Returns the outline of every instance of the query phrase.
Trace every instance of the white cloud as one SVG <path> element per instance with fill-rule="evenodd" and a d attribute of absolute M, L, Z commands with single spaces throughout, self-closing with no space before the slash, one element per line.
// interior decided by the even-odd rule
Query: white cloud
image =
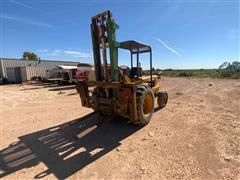
<path fill-rule="evenodd" d="M 62 56 L 77 57 L 85 58 L 92 57 L 92 54 L 91 53 L 81 52 L 83 51 L 71 50 L 57 50 L 59 49 L 53 50 L 41 49 L 36 51 L 39 51 L 37 52 L 44 54 L 42 55 L 53 56 Z"/>
<path fill-rule="evenodd" d="M 46 49 L 40 49 L 38 50 L 37 51 L 37 52 L 44 53 L 48 52 L 48 50 Z"/>
<path fill-rule="evenodd" d="M 158 38 L 155 39 L 159 42 L 166 48 L 175 54 L 179 56 L 181 56 L 176 50 L 170 47 L 164 42 L 160 39 Z"/>
<path fill-rule="evenodd" d="M 53 28 L 54 27 L 50 24 L 42 22 L 29 20 L 29 19 L 22 18 L 6 15 L 1 15 L 1 16 L 3 19 L 15 21 L 20 22 L 27 24 L 33 25 L 36 26 L 49 28 Z"/>
<path fill-rule="evenodd" d="M 53 56 L 57 56 L 62 55 L 62 52 L 59 50 L 52 50 L 54 51 L 47 50 L 44 54 L 44 55 Z"/>
<path fill-rule="evenodd" d="M 92 57 L 92 55 L 91 54 L 79 51 L 74 51 L 67 50 L 63 51 L 65 53 L 63 54 L 69 55 L 75 57 Z"/>
<path fill-rule="evenodd" d="M 61 50 L 54 50 L 53 52 L 54 54 L 58 54 L 61 53 Z"/>

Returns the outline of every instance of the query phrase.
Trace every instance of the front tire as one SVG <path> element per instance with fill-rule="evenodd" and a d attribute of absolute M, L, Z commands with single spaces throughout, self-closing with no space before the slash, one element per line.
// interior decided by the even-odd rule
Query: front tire
<path fill-rule="evenodd" d="M 168 101 L 168 96 L 167 92 L 159 92 L 157 95 L 157 100 L 159 108 L 161 109 L 165 107 Z"/>

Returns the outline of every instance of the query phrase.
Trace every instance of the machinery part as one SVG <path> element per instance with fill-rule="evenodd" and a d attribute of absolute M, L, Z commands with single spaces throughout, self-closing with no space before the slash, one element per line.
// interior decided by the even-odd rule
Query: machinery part
<path fill-rule="evenodd" d="M 137 113 L 138 117 L 137 121 L 131 121 L 135 124 L 141 126 L 143 126 L 149 123 L 151 119 L 152 115 L 154 111 L 154 94 L 152 90 L 149 86 L 145 85 L 140 85 L 138 86 L 137 87 Z"/>
<path fill-rule="evenodd" d="M 115 32 L 119 27 L 115 22 L 113 18 L 112 19 L 112 15 L 111 11 L 106 11 L 104 12 L 99 14 L 93 17 L 92 18 L 91 30 L 92 34 L 92 39 L 93 51 L 95 67 L 96 79 L 98 81 L 114 81 L 118 82 L 119 81 L 118 76 L 118 48 L 119 44 L 116 40 L 116 36 Z M 111 77 L 109 80 L 108 73 L 109 73 L 107 58 L 108 60 L 107 53 L 107 48 L 109 48 L 111 72 Z M 103 64 L 102 69 L 103 67 L 103 72 L 101 72 L 101 65 Z"/>
<path fill-rule="evenodd" d="M 92 108 L 92 109 L 105 115 L 120 115 L 129 119 L 133 123 L 140 126 L 143 126 L 149 123 L 154 111 L 154 98 L 158 96 L 159 86 L 156 78 L 152 76 L 152 51 L 151 46 L 133 40 L 121 42 L 116 41 L 116 31 L 119 27 L 115 22 L 110 11 L 106 11 L 93 17 L 91 25 L 92 40 L 95 70 L 95 81 L 86 80 L 78 82 L 76 86 L 78 94 L 80 94 L 82 106 Z M 118 49 L 124 49 L 129 51 L 131 56 L 131 68 L 118 68 Z M 142 77 L 142 69 L 139 60 L 139 56 L 144 53 L 149 53 L 150 77 Z M 159 103 L 161 107 L 165 107 L 167 100 L 166 95 L 159 95 Z M 90 87 L 94 87 L 94 92 L 91 91 Z M 133 58 L 135 59 L 136 56 L 136 63 L 133 63 Z"/>
<path fill-rule="evenodd" d="M 167 92 L 159 92 L 157 95 L 157 99 L 158 105 L 160 109 L 165 107 L 168 101 L 168 96 Z"/>

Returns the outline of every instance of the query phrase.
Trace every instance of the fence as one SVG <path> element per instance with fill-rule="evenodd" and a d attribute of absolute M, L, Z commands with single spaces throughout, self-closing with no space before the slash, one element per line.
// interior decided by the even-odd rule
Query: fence
<path fill-rule="evenodd" d="M 49 68 L 41 67 L 26 67 L 27 80 L 31 80 L 32 77 L 36 76 L 36 77 L 40 76 L 42 77 L 46 77 L 46 70 Z"/>

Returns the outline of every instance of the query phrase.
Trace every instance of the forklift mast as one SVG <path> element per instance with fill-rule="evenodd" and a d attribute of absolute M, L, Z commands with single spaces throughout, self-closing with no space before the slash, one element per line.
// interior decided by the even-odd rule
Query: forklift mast
<path fill-rule="evenodd" d="M 119 82 L 118 67 L 118 50 L 119 44 L 116 40 L 115 30 L 119 28 L 119 27 L 115 22 L 113 18 L 112 19 L 112 15 L 111 11 L 106 11 L 93 17 L 92 18 L 91 30 L 92 38 L 93 53 L 94 57 L 95 71 L 96 81 L 111 82 Z M 108 58 L 110 58 L 111 73 L 111 80 L 108 75 L 109 74 L 108 63 Z M 109 57 L 106 55 L 108 55 L 107 51 L 109 48 Z"/>

